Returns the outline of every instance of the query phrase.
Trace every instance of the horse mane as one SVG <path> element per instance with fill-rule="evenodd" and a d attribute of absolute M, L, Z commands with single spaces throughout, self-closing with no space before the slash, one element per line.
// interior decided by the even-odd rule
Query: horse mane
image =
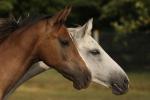
<path fill-rule="evenodd" d="M 33 15 L 35 16 L 30 16 L 26 17 L 23 19 L 21 19 L 21 16 L 17 21 L 14 17 L 4 18 L 0 18 L 0 44 L 1 42 L 1 41 L 5 40 L 8 36 L 9 37 L 10 34 L 15 31 L 24 26 L 28 25 L 32 25 L 38 21 L 44 19 L 46 19 L 52 16 L 46 15 Z"/>

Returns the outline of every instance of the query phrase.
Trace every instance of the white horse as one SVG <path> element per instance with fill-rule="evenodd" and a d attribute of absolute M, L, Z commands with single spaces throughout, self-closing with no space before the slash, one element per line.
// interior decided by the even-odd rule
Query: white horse
<path fill-rule="evenodd" d="M 68 30 L 73 38 L 77 45 L 78 50 L 81 56 L 86 63 L 89 70 L 90 70 L 92 77 L 92 81 L 103 85 L 107 87 L 111 87 L 114 94 L 123 94 L 127 92 L 128 90 L 129 80 L 126 74 L 120 66 L 109 56 L 97 42 L 93 39 L 91 35 L 92 25 L 93 20 L 91 18 L 86 24 L 81 27 L 73 28 L 68 28 Z M 42 62 L 37 62 L 39 63 L 34 64 L 16 84 L 7 94 L 5 97 L 5 99 L 20 85 L 27 80 L 38 74 L 47 70 L 51 68 L 49 67 Z"/>

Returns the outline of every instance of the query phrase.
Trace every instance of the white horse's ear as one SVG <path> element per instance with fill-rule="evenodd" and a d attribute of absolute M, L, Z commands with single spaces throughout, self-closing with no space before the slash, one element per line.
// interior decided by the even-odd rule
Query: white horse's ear
<path fill-rule="evenodd" d="M 81 37 L 81 35 L 78 28 L 67 28 L 67 29 L 71 35 L 72 36 L 77 39 L 80 39 Z"/>
<path fill-rule="evenodd" d="M 89 19 L 91 20 L 87 20 L 89 21 L 83 25 L 81 29 L 82 38 L 83 37 L 86 35 L 91 35 L 92 31 L 91 33 L 93 25 L 93 18 Z"/>
<path fill-rule="evenodd" d="M 75 28 L 68 28 L 68 30 L 73 37 L 77 39 L 81 39 L 82 38 L 86 35 L 91 35 L 92 32 L 91 32 L 93 25 L 93 18 L 90 19 L 90 20 L 81 27 Z"/>
<path fill-rule="evenodd" d="M 86 24 L 87 28 L 86 29 L 86 34 L 91 35 L 92 31 L 91 33 L 93 26 L 93 18 L 91 18 Z"/>

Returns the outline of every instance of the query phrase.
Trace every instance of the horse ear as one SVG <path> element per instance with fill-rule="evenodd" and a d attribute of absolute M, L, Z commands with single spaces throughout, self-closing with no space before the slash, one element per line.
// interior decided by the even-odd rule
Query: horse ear
<path fill-rule="evenodd" d="M 80 38 L 78 37 L 82 38 L 86 35 L 91 35 L 92 31 L 91 33 L 93 25 L 93 18 L 90 19 L 90 20 L 81 27 L 79 31 L 76 35 L 76 37 L 77 37 Z"/>
<path fill-rule="evenodd" d="M 60 25 L 64 24 L 64 23 L 66 20 L 71 11 L 72 6 L 71 8 L 71 6 L 66 6 L 64 10 L 62 10 L 52 17 L 49 22 L 50 22 L 51 25 Z"/>
<path fill-rule="evenodd" d="M 79 39 L 84 38 L 85 35 L 91 35 L 92 32 L 91 31 L 93 26 L 92 22 L 93 24 L 93 18 L 90 19 L 90 20 L 81 27 L 75 28 L 68 28 L 68 30 L 72 35 L 74 38 Z"/>
<path fill-rule="evenodd" d="M 83 28 L 85 35 L 88 34 L 86 35 L 91 35 L 92 31 L 91 33 L 93 26 L 93 18 L 89 19 L 87 23 L 84 25 L 83 24 Z"/>

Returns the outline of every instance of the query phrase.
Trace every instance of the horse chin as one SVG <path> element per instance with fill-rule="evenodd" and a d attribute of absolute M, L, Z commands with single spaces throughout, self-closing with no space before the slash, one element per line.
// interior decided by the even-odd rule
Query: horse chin
<path fill-rule="evenodd" d="M 78 90 L 82 89 L 80 85 L 74 82 L 73 83 L 73 87 Z"/>
<path fill-rule="evenodd" d="M 61 76 L 62 75 L 67 79 L 73 82 L 73 87 L 78 90 L 84 89 L 88 87 L 91 81 L 91 75 L 89 71 L 79 72 L 81 71 L 77 72 L 79 71 L 73 72 L 74 71 L 70 72 L 72 71 L 69 72 L 65 70 L 61 71 L 63 70 L 59 71 L 61 70 L 57 70 L 60 74 L 61 72 Z"/>
<path fill-rule="evenodd" d="M 64 77 L 73 82 L 73 87 L 78 90 L 82 90 L 80 89 L 85 88 L 89 86 L 87 85 L 84 86 L 80 84 L 80 82 L 76 81 L 76 79 L 72 77 L 72 76 L 65 73 L 61 73 Z"/>
<path fill-rule="evenodd" d="M 126 87 L 122 87 L 117 84 L 112 84 L 111 89 L 112 87 L 112 93 L 116 95 L 120 95 L 124 94 L 128 92 L 128 87 L 124 88 Z"/>
<path fill-rule="evenodd" d="M 113 84 L 109 82 L 97 80 L 98 79 L 93 79 L 93 83 L 94 82 L 98 84 L 102 85 L 108 88 L 111 88 L 112 89 L 112 93 L 116 95 L 120 95 L 124 94 L 128 92 L 128 86 L 125 86 L 123 87 L 118 84 Z"/>
<path fill-rule="evenodd" d="M 73 82 L 73 87 L 78 90 L 84 89 L 88 88 L 89 84 L 82 84 L 77 82 Z"/>

